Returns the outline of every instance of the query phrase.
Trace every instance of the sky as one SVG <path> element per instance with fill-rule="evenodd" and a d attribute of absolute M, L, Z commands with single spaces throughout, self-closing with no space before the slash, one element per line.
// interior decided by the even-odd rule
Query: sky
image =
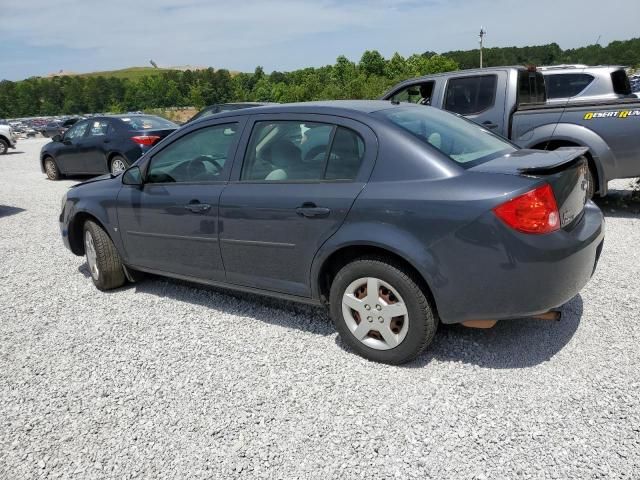
<path fill-rule="evenodd" d="M 234 1 L 206 0 L 30 0 L 26 1 L 0 0 L 0 79 L 15 80 L 65 70 L 79 73 L 148 65 L 151 58 L 161 67 L 191 65 L 250 72 L 259 64 L 268 72 L 331 64 L 341 54 L 357 62 L 365 50 L 379 50 L 387 59 L 396 51 L 405 56 L 426 51 L 464 50 L 477 48 L 480 26 L 488 31 L 485 41 L 486 47 L 538 45 L 555 42 L 565 49 L 596 43 L 599 36 L 601 45 L 640 36 L 640 0 L 538 0 L 526 2 L 510 0 L 238 0 Z"/>

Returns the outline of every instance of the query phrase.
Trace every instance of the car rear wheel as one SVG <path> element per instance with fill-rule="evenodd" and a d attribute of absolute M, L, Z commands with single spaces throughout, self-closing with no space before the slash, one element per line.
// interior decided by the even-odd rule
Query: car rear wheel
<path fill-rule="evenodd" d="M 9 145 L 8 144 L 4 139 L 0 139 L 0 155 L 6 154 L 8 150 Z"/>
<path fill-rule="evenodd" d="M 419 355 L 433 339 L 438 323 L 430 304 L 423 291 L 409 273 L 383 258 L 363 258 L 348 264 L 339 271 L 332 284 L 330 295 L 330 309 L 332 318 L 340 336 L 356 353 L 370 360 L 391 364 L 401 364 L 412 360 Z"/>
<path fill-rule="evenodd" d="M 84 225 L 84 242 L 86 259 L 94 285 L 101 290 L 108 290 L 120 287 L 125 283 L 125 276 L 121 259 L 113 243 L 107 234 L 99 225 L 89 219 Z"/>
<path fill-rule="evenodd" d="M 125 170 L 126 170 L 127 166 L 126 162 L 123 157 L 116 155 L 111 159 L 110 168 L 111 174 L 116 175 L 120 174 L 121 173 Z"/>
<path fill-rule="evenodd" d="M 44 164 L 45 172 L 47 176 L 50 180 L 57 180 L 61 178 L 59 170 L 56 163 L 52 158 L 49 157 L 45 159 Z"/>

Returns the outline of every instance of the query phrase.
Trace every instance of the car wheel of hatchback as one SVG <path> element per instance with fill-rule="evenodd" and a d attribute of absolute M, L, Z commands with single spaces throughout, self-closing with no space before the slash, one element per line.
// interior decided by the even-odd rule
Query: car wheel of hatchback
<path fill-rule="evenodd" d="M 100 290 L 109 290 L 122 286 L 125 282 L 125 277 L 122 263 L 119 255 L 113 243 L 105 231 L 98 225 L 94 222 L 89 220 L 84 224 L 84 241 L 86 261 L 89 268 L 94 285 Z"/>
<path fill-rule="evenodd" d="M 47 158 L 44 163 L 45 172 L 49 180 L 57 180 L 61 178 L 59 170 L 55 161 L 51 158 Z"/>
<path fill-rule="evenodd" d="M 342 339 L 356 352 L 367 359 L 388 364 L 400 364 L 410 361 L 419 355 L 432 340 L 437 328 L 437 319 L 425 294 L 409 273 L 383 258 L 364 258 L 348 264 L 337 273 L 331 286 L 330 299 L 331 316 Z"/>

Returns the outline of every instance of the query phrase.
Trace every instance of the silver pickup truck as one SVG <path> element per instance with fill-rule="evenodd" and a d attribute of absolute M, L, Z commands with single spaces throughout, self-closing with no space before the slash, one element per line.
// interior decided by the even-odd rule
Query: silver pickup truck
<path fill-rule="evenodd" d="M 426 76 L 405 81 L 392 88 L 383 98 L 391 101 L 418 103 L 447 110 L 463 116 L 511 140 L 522 148 L 545 149 L 555 149 L 563 147 L 586 147 L 591 177 L 590 194 L 606 195 L 608 180 L 640 176 L 640 99 L 624 99 L 588 102 L 583 100 L 560 103 L 546 103 L 545 81 L 541 72 L 523 67 L 493 67 L 482 69 L 459 71 Z"/>

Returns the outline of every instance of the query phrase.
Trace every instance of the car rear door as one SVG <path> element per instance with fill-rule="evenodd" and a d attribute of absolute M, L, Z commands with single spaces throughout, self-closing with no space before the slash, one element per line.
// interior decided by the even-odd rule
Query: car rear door
<path fill-rule="evenodd" d="M 174 274 L 202 280 L 224 281 L 224 272 L 218 240 L 218 207 L 220 195 L 228 179 L 233 158 L 245 119 L 229 117 L 199 125 L 195 128 L 188 128 L 141 164 L 144 181 L 142 186 L 123 185 L 117 198 L 118 221 L 128 263 L 134 267 L 155 272 Z"/>
<path fill-rule="evenodd" d="M 369 177 L 377 151 L 376 138 L 371 128 L 352 120 L 324 115 L 265 114 L 252 116 L 241 142 L 245 147 L 238 150 L 230 182 L 222 193 L 220 203 L 220 245 L 228 283 L 306 297 L 310 296 L 310 269 L 314 256 L 322 244 L 337 231 Z"/>
<path fill-rule="evenodd" d="M 449 78 L 446 83 L 442 104 L 442 109 L 459 114 L 498 134 L 506 133 L 505 116 L 506 88 L 508 76 L 506 71 L 492 71 L 491 73 L 483 74 L 462 75 Z"/>

